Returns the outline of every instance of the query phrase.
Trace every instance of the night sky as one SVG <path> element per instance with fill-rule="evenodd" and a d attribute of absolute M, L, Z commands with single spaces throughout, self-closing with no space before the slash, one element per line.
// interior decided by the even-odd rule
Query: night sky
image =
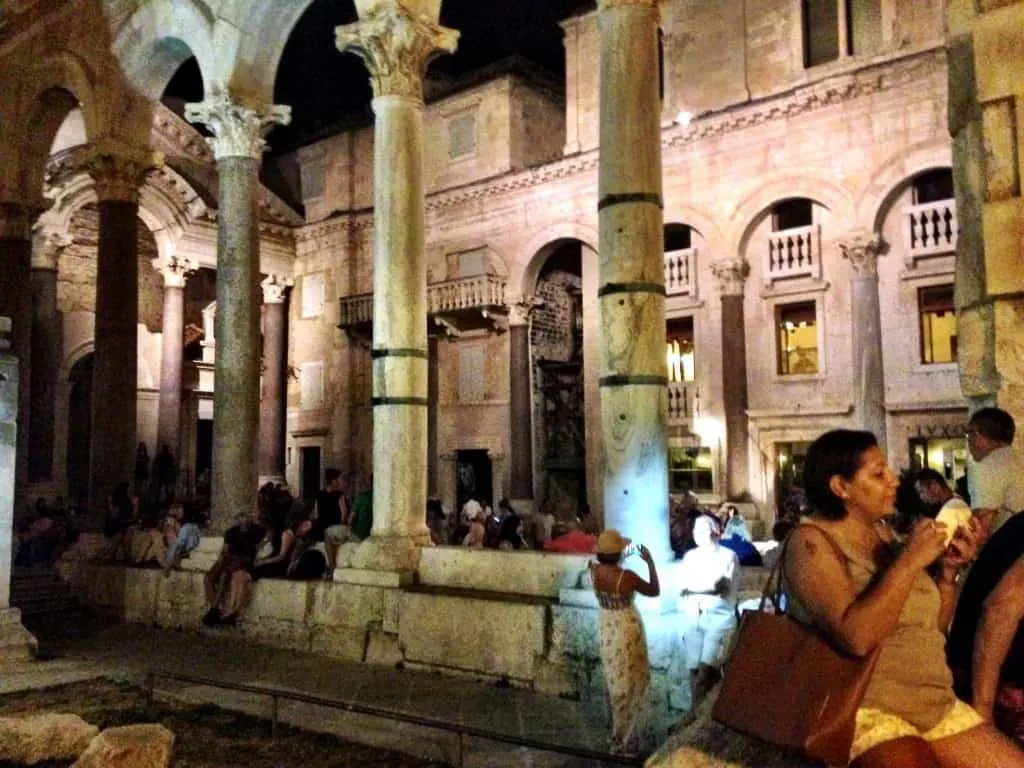
<path fill-rule="evenodd" d="M 275 129 L 268 139 L 273 153 L 283 152 L 349 126 L 369 123 L 371 91 L 366 69 L 356 56 L 338 52 L 334 44 L 334 27 L 357 20 L 353 0 L 314 0 L 294 29 L 283 54 L 275 87 L 275 102 L 292 106 L 292 125 Z M 564 58 L 559 21 L 577 12 L 594 8 L 594 0 L 443 0 L 441 24 L 462 31 L 456 54 L 437 58 L 431 66 L 427 76 L 441 80 L 456 79 L 499 60 L 516 55 L 528 59 L 561 80 L 564 73 Z M 195 101 L 202 97 L 201 80 L 194 59 L 183 66 L 165 91 L 165 99 Z"/>

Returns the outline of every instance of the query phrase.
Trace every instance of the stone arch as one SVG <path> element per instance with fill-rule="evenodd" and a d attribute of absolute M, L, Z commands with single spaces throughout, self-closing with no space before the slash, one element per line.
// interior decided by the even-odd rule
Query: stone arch
<path fill-rule="evenodd" d="M 591 227 L 577 222 L 567 222 L 541 230 L 528 243 L 524 250 L 525 258 L 519 262 L 526 264 L 519 282 L 521 295 L 532 295 L 535 290 L 541 270 L 554 249 L 568 240 L 579 240 L 594 254 L 598 254 L 598 232 Z M 516 281 L 510 277 L 509 286 L 514 285 Z"/>
<path fill-rule="evenodd" d="M 852 222 L 854 218 L 854 202 L 848 191 L 833 181 L 816 176 L 816 171 L 808 170 L 804 173 L 792 172 L 761 185 L 738 204 L 730 219 L 728 228 L 727 251 L 722 255 L 734 255 L 744 253 L 750 236 L 769 208 L 773 205 L 784 200 L 796 198 L 806 198 L 826 208 L 839 222 Z"/>
<path fill-rule="evenodd" d="M 907 151 L 901 152 L 887 160 L 874 175 L 857 202 L 856 221 L 858 227 L 874 233 L 880 232 L 885 218 L 893 204 L 909 183 L 919 174 L 931 170 L 952 168 L 952 148 L 947 141 L 930 140 L 913 146 Z"/>
<path fill-rule="evenodd" d="M 724 244 L 724 237 L 721 229 L 711 216 L 701 210 L 682 202 L 667 202 L 664 210 L 663 219 L 665 225 L 679 223 L 688 225 L 698 233 L 711 253 L 719 253 Z"/>
<path fill-rule="evenodd" d="M 140 7 L 120 30 L 114 42 L 113 49 L 130 84 L 149 100 L 159 100 L 172 76 L 186 60 L 194 56 L 197 60 L 206 93 L 216 72 L 215 63 L 220 57 L 215 56 L 214 33 L 215 17 L 204 3 L 197 0 L 151 0 Z"/>

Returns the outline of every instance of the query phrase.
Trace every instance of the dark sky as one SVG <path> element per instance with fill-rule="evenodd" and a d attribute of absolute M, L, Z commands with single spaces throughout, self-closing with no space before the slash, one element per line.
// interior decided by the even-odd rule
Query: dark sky
<path fill-rule="evenodd" d="M 275 87 L 275 102 L 292 105 L 292 125 L 277 129 L 268 137 L 272 153 L 281 153 L 349 125 L 369 123 L 371 92 L 366 68 L 356 56 L 338 52 L 334 44 L 334 27 L 357 20 L 353 0 L 314 0 L 294 29 L 283 54 Z M 595 5 L 593 0 L 443 0 L 441 24 L 462 31 L 456 54 L 438 58 L 431 66 L 428 77 L 453 80 L 502 59 L 518 54 L 548 71 L 561 82 L 564 72 L 564 54 L 558 21 Z M 195 101 L 201 97 L 201 82 L 194 59 L 185 64 L 166 89 L 165 99 Z"/>

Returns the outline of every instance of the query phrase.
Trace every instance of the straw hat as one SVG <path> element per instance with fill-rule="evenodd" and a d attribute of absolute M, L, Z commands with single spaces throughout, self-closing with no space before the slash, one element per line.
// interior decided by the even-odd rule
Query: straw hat
<path fill-rule="evenodd" d="M 630 539 L 623 537 L 616 529 L 609 529 L 602 532 L 598 538 L 595 551 L 596 554 L 607 555 L 618 554 L 624 551 L 627 546 L 631 543 Z"/>

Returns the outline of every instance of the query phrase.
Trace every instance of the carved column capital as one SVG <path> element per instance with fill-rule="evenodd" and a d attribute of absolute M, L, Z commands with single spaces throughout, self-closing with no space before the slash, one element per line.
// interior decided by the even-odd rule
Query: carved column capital
<path fill-rule="evenodd" d="M 428 65 L 433 58 L 442 53 L 454 53 L 460 32 L 441 26 L 425 17 L 415 15 L 403 7 L 383 6 L 377 8 L 360 21 L 336 28 L 336 46 L 340 51 L 353 53 L 363 60 L 369 71 L 375 97 L 390 96 L 401 96 L 423 101 L 423 79 Z"/>
<path fill-rule="evenodd" d="M 288 291 L 294 284 L 293 278 L 270 274 L 261 282 L 261 286 L 264 304 L 282 304 L 286 300 Z"/>
<path fill-rule="evenodd" d="M 534 310 L 544 305 L 544 300 L 533 295 L 524 295 L 509 305 L 509 326 L 521 326 L 528 325 L 532 314 Z"/>
<path fill-rule="evenodd" d="M 36 205 L 11 202 L 1 202 L 0 207 L 0 239 L 16 239 L 27 240 L 31 238 L 33 226 L 39 216 L 45 209 L 43 204 Z"/>
<path fill-rule="evenodd" d="M 152 260 L 152 266 L 162 275 L 165 288 L 184 288 L 188 278 L 196 271 L 196 264 L 186 257 L 171 256 L 173 257 L 159 257 Z"/>
<path fill-rule="evenodd" d="M 33 229 L 33 238 L 32 261 L 31 265 L 33 269 L 58 270 L 60 258 L 64 252 L 73 242 L 73 238 L 67 233 L 38 222 Z"/>
<path fill-rule="evenodd" d="M 750 267 L 748 262 L 742 259 L 728 259 L 712 262 L 710 266 L 713 275 L 716 279 L 720 293 L 724 296 L 742 296 L 744 292 L 744 284 L 750 272 Z"/>
<path fill-rule="evenodd" d="M 85 162 L 86 169 L 93 180 L 98 201 L 117 201 L 137 203 L 139 198 L 139 189 L 148 173 L 162 166 L 163 158 L 161 154 L 138 149 L 98 145 L 91 148 Z"/>
<path fill-rule="evenodd" d="M 845 239 L 839 242 L 839 247 L 844 258 L 848 260 L 853 268 L 856 277 L 872 277 L 877 276 L 877 261 L 883 250 L 883 244 L 880 237 L 872 233 L 863 231 L 856 231 L 850 233 Z"/>
<path fill-rule="evenodd" d="M 217 159 L 228 157 L 245 157 L 260 160 L 266 145 L 265 136 L 276 125 L 288 125 L 291 120 L 291 107 L 282 105 L 272 105 L 253 107 L 245 106 L 234 101 L 226 94 L 214 94 L 203 102 L 186 104 L 185 115 L 190 122 L 203 124 L 214 133 L 214 137 L 206 139 Z"/>

